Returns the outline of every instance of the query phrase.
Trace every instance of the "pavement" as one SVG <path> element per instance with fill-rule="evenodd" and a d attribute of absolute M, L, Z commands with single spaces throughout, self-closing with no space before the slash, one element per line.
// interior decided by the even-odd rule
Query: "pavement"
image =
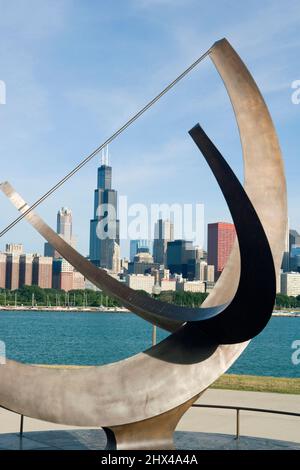
<path fill-rule="evenodd" d="M 236 412 L 232 410 L 192 408 L 184 416 L 178 426 L 175 435 L 175 444 L 178 449 L 300 449 L 300 417 L 242 411 L 240 413 L 240 438 L 235 440 L 236 426 Z M 104 433 L 101 429 L 79 428 L 54 424 L 24 417 L 24 433 L 21 439 L 18 433 L 20 425 L 20 416 L 4 409 L 0 409 L 0 449 L 104 449 L 106 441 Z M 255 392 L 246 392 L 210 389 L 197 402 L 203 404 L 241 406 L 270 409 L 300 413 L 300 395 L 295 395 Z"/>
<path fill-rule="evenodd" d="M 241 406 L 286 411 L 300 413 L 300 395 L 257 392 L 233 391 L 229 390 L 209 389 L 198 401 L 198 403 L 207 404 L 222 405 Z M 274 414 L 240 411 L 240 434 L 245 436 L 258 437 L 290 441 L 300 443 L 300 417 L 294 417 Z M 189 431 L 211 433 L 236 434 L 236 412 L 233 410 L 191 408 L 182 418 L 177 428 L 178 431 Z"/>
<path fill-rule="evenodd" d="M 105 450 L 106 442 L 105 432 L 100 429 L 92 429 L 74 430 L 44 431 L 26 432 L 21 438 L 17 433 L 1 434 L 0 439 L 0 450 L 86 450 Z M 238 439 L 231 435 L 218 434 L 195 432 L 188 432 L 176 431 L 174 440 L 176 450 L 300 450 L 300 445 L 292 442 L 268 439 L 247 437 L 243 436 Z"/>

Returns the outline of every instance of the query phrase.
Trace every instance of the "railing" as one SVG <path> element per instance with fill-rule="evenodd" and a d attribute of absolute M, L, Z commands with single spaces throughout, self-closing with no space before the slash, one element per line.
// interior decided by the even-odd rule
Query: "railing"
<path fill-rule="evenodd" d="M 16 414 L 19 414 L 20 418 L 20 429 L 19 434 L 21 438 L 23 436 L 24 422 L 24 418 L 25 416 L 14 411 L 7 408 L 3 406 L 0 406 L 0 408 L 5 409 L 3 410 L 9 411 Z"/>
<path fill-rule="evenodd" d="M 197 404 L 193 404 L 192 407 L 203 408 L 221 409 L 234 410 L 236 411 L 236 428 L 235 439 L 239 439 L 240 435 L 240 411 L 256 412 L 283 415 L 289 416 L 300 417 L 300 413 L 290 412 L 286 411 L 258 408 L 238 406 L 222 405 Z"/>
<path fill-rule="evenodd" d="M 256 412 L 274 414 L 290 416 L 296 417 L 300 417 L 300 413 L 291 412 L 279 410 L 274 410 L 270 409 L 247 407 L 239 406 L 221 405 L 199 404 L 193 404 L 192 407 L 201 408 L 219 409 L 236 410 L 236 428 L 235 439 L 239 439 L 240 435 L 240 411 Z M 21 438 L 23 436 L 24 424 L 24 420 L 25 416 L 21 414 L 20 417 L 20 427 L 19 434 Z M 18 413 L 2 406 L 0 407 L 8 411 L 18 414 Z"/>

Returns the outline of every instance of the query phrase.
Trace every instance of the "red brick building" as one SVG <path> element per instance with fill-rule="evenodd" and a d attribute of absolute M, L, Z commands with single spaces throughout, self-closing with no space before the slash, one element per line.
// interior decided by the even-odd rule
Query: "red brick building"
<path fill-rule="evenodd" d="M 5 288 L 6 286 L 6 254 L 2 253 L 0 253 L 0 288 Z"/>
<path fill-rule="evenodd" d="M 207 264 L 215 266 L 215 282 L 218 279 L 225 265 L 230 254 L 235 240 L 236 234 L 235 228 L 232 223 L 222 222 L 208 224 L 208 236 L 207 241 L 208 257 Z"/>
<path fill-rule="evenodd" d="M 37 285 L 42 288 L 52 288 L 52 257 L 47 257 L 35 255 L 33 259 L 32 272 L 32 284 Z"/>
<path fill-rule="evenodd" d="M 6 288 L 10 290 L 14 290 L 19 288 L 19 263 L 20 255 L 15 253 L 7 253 L 6 256 Z"/>

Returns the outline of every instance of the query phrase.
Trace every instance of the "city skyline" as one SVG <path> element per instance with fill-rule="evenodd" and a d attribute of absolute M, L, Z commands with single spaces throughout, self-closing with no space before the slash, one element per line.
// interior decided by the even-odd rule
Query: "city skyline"
<path fill-rule="evenodd" d="M 97 266 L 107 269 L 114 274 L 120 274 L 122 265 L 121 259 L 129 261 L 126 273 L 131 274 L 148 274 L 150 269 L 159 269 L 159 265 L 169 269 L 172 275 L 181 274 L 186 280 L 197 280 L 204 276 L 199 273 L 209 272 L 208 268 L 214 268 L 214 280 L 217 281 L 224 267 L 231 252 L 236 235 L 234 224 L 222 221 L 207 224 L 207 246 L 199 246 L 186 239 L 174 238 L 174 223 L 168 219 L 158 218 L 154 225 L 154 230 L 149 230 L 153 235 L 153 239 L 130 239 L 130 256 L 122 255 L 119 245 L 120 222 L 118 218 L 118 192 L 112 188 L 112 168 L 109 164 L 108 153 L 108 147 L 101 154 L 100 165 L 97 170 L 97 187 L 94 193 L 94 219 L 90 219 L 90 238 L 89 259 Z M 300 254 L 300 236 L 296 230 L 287 226 L 284 251 L 281 269 L 283 273 L 300 271 L 299 262 Z M 66 290 L 70 290 L 73 283 L 73 267 L 65 260 L 46 242 L 44 246 L 44 256 L 53 258 L 53 272 L 60 277 L 52 284 L 56 287 L 66 285 Z M 72 219 L 72 210 L 62 205 L 57 214 L 57 233 L 68 243 L 76 249 L 76 240 L 73 234 Z M 107 244 L 100 248 L 104 240 L 99 239 L 98 227 L 99 221 L 105 236 L 104 242 L 113 242 L 113 246 L 118 246 L 118 250 L 111 250 Z M 179 251 L 175 256 L 176 261 L 168 261 L 168 253 L 173 245 L 179 247 Z M 18 250 L 18 244 L 8 243 L 4 252 L 0 250 L 0 254 L 14 252 L 10 249 Z M 207 268 L 195 265 L 197 260 L 206 262 Z M 112 226 L 114 235 L 112 240 L 106 233 L 110 234 L 110 225 Z M 66 282 L 62 281 L 63 274 L 70 279 Z M 20 273 L 20 286 L 22 277 L 26 278 L 26 274 Z M 203 256 L 204 247 L 207 252 L 204 260 Z M 113 210 L 113 215 L 109 214 L 110 206 Z M 199 257 L 197 251 L 198 247 L 202 253 Z M 55 258 L 60 259 L 60 264 L 55 262 Z M 188 252 L 194 252 L 193 256 L 188 256 Z M 179 265 L 183 266 L 181 270 L 176 270 Z M 19 245 L 22 249 L 23 255 L 23 241 Z M 137 259 L 141 256 L 145 256 L 143 260 Z M 24 256 L 34 257 L 28 253 Z M 103 226 L 102 220 L 107 220 Z M 35 256 L 39 251 L 34 250 Z M 97 254 L 92 258 L 91 253 Z M 135 261 L 139 262 L 135 266 Z"/>
<path fill-rule="evenodd" d="M 119 203 L 118 191 L 112 188 L 112 179 L 113 169 L 109 162 L 108 145 L 101 152 L 99 167 L 97 169 L 97 183 L 94 195 L 93 217 L 90 221 L 89 232 L 89 246 L 86 251 L 86 255 L 96 266 L 111 270 L 114 263 L 113 259 L 116 252 L 113 246 L 118 245 L 117 257 L 133 261 L 134 255 L 138 252 L 138 247 L 147 246 L 158 264 L 166 264 L 167 242 L 172 241 L 185 241 L 203 249 L 207 247 L 203 244 L 198 245 L 196 231 L 191 230 L 190 226 L 197 225 L 193 217 L 198 215 L 197 208 L 192 205 L 160 205 L 156 208 L 157 220 L 152 220 L 152 212 L 146 214 L 151 219 L 144 221 L 148 228 L 149 238 L 128 238 L 125 253 L 120 250 L 120 224 L 118 207 Z M 73 210 L 62 204 L 56 215 L 56 231 L 62 238 L 74 248 L 76 248 L 77 240 L 73 233 Z M 44 256 L 56 258 L 61 258 L 60 254 L 47 242 L 44 242 Z M 193 241 L 188 237 L 183 237 L 186 230 L 194 235 Z M 130 218 L 131 208 L 127 208 L 126 218 Z M 140 224 L 140 215 L 136 215 L 138 222 L 136 229 Z M 166 218 L 162 218 L 163 212 L 168 214 Z M 139 230 L 136 230 L 135 235 L 139 236 Z M 201 226 L 202 222 L 202 212 L 200 212 Z M 34 247 L 33 253 L 39 253 Z M 124 223 L 128 226 L 128 220 Z M 203 204 L 200 208 L 204 210 Z M 179 226 L 179 231 L 177 226 L 176 220 Z"/>
<path fill-rule="evenodd" d="M 94 192 L 94 205 L 93 216 L 90 222 L 90 231 L 89 258 L 96 266 L 108 269 L 112 269 L 114 256 L 120 252 L 119 243 L 120 245 L 120 235 L 118 213 L 118 192 L 112 187 L 112 166 L 109 165 L 108 156 L 108 148 L 106 147 L 106 153 L 102 153 L 100 164 L 97 171 L 97 187 Z"/>
<path fill-rule="evenodd" d="M 127 8 L 120 1 L 118 9 L 109 5 L 95 6 L 96 12 L 93 16 L 83 3 L 70 13 L 69 2 L 49 2 L 45 0 L 43 6 L 31 1 L 25 5 L 7 4 L 1 8 L 3 75 L 7 90 L 6 104 L 0 106 L 1 127 L 0 131 L 1 153 L 7 157 L 2 165 L 2 179 L 12 180 L 19 191 L 31 202 L 67 171 L 155 93 L 218 38 L 225 35 L 235 45 L 256 78 L 273 116 L 285 158 L 289 197 L 290 226 L 300 230 L 298 181 L 294 169 L 298 160 L 297 123 L 299 119 L 300 107 L 292 103 L 292 83 L 300 77 L 295 54 L 298 42 L 296 32 L 300 23 L 300 15 L 297 1 L 290 1 L 284 5 L 279 1 L 267 2 L 262 9 L 259 1 L 254 1 L 255 8 L 245 14 L 242 10 L 221 6 L 213 28 L 208 28 L 200 5 L 193 1 L 171 3 L 166 1 L 129 2 Z M 229 132 L 236 129 L 228 97 L 211 63 L 206 62 L 132 128 L 110 147 L 116 178 L 115 183 L 120 195 L 127 194 L 131 203 L 172 202 L 204 202 L 207 213 L 206 223 L 218 220 L 231 221 L 226 206 L 208 169 L 187 136 L 187 132 L 199 119 L 240 176 L 243 165 L 239 162 L 241 152 L 238 134 Z M 74 220 L 78 221 L 79 250 L 87 255 L 88 235 L 85 228 L 91 213 L 90 186 L 98 164 L 96 160 L 37 210 L 54 226 L 55 222 L 51 216 L 62 201 L 73 209 Z M 24 221 L 3 238 L 3 243 L 19 241 L 21 234 L 28 251 L 42 251 L 43 241 Z M 3 227 L 17 215 L 2 197 L 1 204 Z M 9 35 L 5 27 L 7 23 L 15 25 L 15 36 Z M 184 172 L 189 183 L 182 189 L 181 177 Z M 79 54 L 70 54 L 68 44 L 73 44 Z M 213 6 L 208 5 L 205 13 L 214 17 Z M 85 21 L 89 21 L 90 27 L 86 32 Z M 35 17 L 27 19 L 34 9 Z M 59 53 L 52 48 L 59 44 Z M 169 184 L 166 191 L 165 182 L 167 176 Z M 59 77 L 52 70 L 60 70 Z M 158 131 L 163 127 L 163 137 Z M 253 30 L 260 32 L 253 37 Z M 183 201 L 181 189 L 186 195 Z"/>

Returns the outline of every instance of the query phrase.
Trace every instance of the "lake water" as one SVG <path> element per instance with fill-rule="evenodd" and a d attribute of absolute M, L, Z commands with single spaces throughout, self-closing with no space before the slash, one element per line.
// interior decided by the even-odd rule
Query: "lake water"
<path fill-rule="evenodd" d="M 0 311 L 0 339 L 6 343 L 6 353 L 8 358 L 28 363 L 98 365 L 113 362 L 130 356 L 146 349 L 151 346 L 152 326 L 146 322 L 130 313 L 94 313 L 84 312 L 80 313 L 52 312 L 18 312 Z M 293 318 L 273 317 L 264 331 L 257 337 L 253 339 L 248 347 L 230 370 L 231 373 L 290 377 L 300 377 L 300 365 L 294 365 L 291 358 L 293 353 L 292 344 L 294 340 L 300 340 L 300 318 Z M 158 341 L 166 336 L 165 332 L 158 330 Z"/>

